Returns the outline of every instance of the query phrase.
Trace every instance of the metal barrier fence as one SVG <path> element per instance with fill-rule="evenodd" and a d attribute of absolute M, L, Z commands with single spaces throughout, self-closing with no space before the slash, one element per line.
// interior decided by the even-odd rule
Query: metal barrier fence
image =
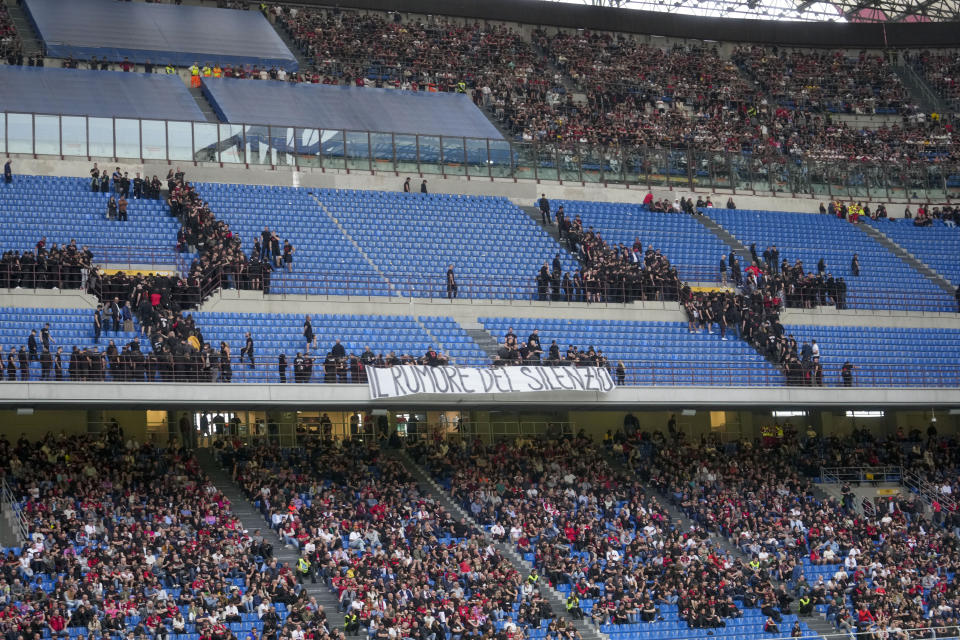
<path fill-rule="evenodd" d="M 891 162 L 791 155 L 767 158 L 744 153 L 676 147 L 624 147 L 572 142 L 538 141 L 524 142 L 492 139 L 245 124 L 118 118 L 102 118 L 64 114 L 16 113 L 0 112 L 0 153 L 176 163 L 199 162 L 377 172 L 396 172 L 525 180 L 634 185 L 639 188 L 670 187 L 682 190 L 722 190 L 732 192 L 769 192 L 829 198 L 944 202 L 960 197 L 960 164 L 946 160 L 932 162 Z M 950 151 L 917 141 L 918 152 L 931 153 Z"/>
<path fill-rule="evenodd" d="M 294 370 L 295 353 L 286 352 L 287 365 L 282 376 L 276 353 L 255 355 L 252 367 L 248 359 L 232 353 L 227 361 L 221 362 L 219 352 L 214 352 L 208 367 L 202 357 L 179 355 L 146 356 L 132 362 L 125 360 L 116 367 L 111 366 L 103 351 L 99 352 L 74 372 L 69 367 L 69 354 L 65 348 L 63 372 L 58 373 L 54 368 L 44 372 L 16 370 L 12 379 L 8 370 L 5 382 L 159 383 L 204 384 L 336 384 L 366 385 L 367 381 L 364 370 L 346 362 L 325 371 L 323 354 L 315 355 L 310 370 Z M 731 388 L 754 387 L 836 388 L 960 388 L 960 365 L 946 365 L 935 368 L 918 365 L 858 366 L 848 386 L 840 377 L 840 365 L 827 363 L 822 384 L 808 379 L 789 379 L 776 368 L 749 361 L 687 361 L 668 358 L 662 361 L 623 361 L 622 376 L 617 370 L 618 361 L 610 363 L 611 376 L 618 386 L 634 387 L 685 386 Z M 101 337 L 103 347 L 110 339 L 109 331 Z M 547 361 L 524 364 L 551 365 Z M 572 366 L 561 361 L 557 366 Z"/>

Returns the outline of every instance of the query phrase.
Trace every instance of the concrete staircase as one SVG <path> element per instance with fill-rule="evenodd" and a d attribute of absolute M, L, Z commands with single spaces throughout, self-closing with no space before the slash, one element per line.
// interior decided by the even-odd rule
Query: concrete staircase
<path fill-rule="evenodd" d="M 454 518 L 462 518 L 474 526 L 478 526 L 470 514 L 464 510 L 450 498 L 446 491 L 404 451 L 391 450 L 386 454 L 396 457 L 417 481 L 421 492 L 433 498 L 452 514 Z M 546 583 L 544 578 L 540 578 L 540 592 L 552 608 L 554 617 L 563 617 L 566 610 L 565 597 Z M 493 547 L 523 575 L 527 575 L 532 567 L 510 546 L 503 543 L 493 542 Z M 597 627 L 585 619 L 579 621 L 570 619 L 584 640 L 608 640 L 608 636 L 600 632 Z"/>
<path fill-rule="evenodd" d="M 17 0 L 5 0 L 6 7 L 11 20 L 21 41 L 24 58 L 26 58 L 43 53 L 43 46 L 29 19 Z"/>
<path fill-rule="evenodd" d="M 263 515 L 247 498 L 241 489 L 234 481 L 230 473 L 222 468 L 210 449 L 198 449 L 195 454 L 201 468 L 224 495 L 230 500 L 232 513 L 240 520 L 244 528 L 252 532 L 258 528 L 263 535 L 273 546 L 273 554 L 279 562 L 294 568 L 299 558 L 296 549 L 286 547 L 276 533 L 269 526 Z M 323 607 L 331 631 L 335 628 L 342 629 L 342 617 L 338 615 L 337 609 L 339 602 L 329 587 L 321 581 L 315 584 L 305 582 L 303 586 L 308 595 L 316 598 L 317 603 Z"/>
<path fill-rule="evenodd" d="M 885 247 L 905 263 L 951 296 L 955 294 L 956 288 L 944 277 L 921 261 L 886 235 L 873 226 L 864 222 L 858 222 L 859 229 Z"/>
<path fill-rule="evenodd" d="M 204 115 L 207 122 L 212 123 L 218 123 L 219 120 L 212 106 L 204 95 L 201 88 L 189 88 L 188 90 L 193 97 L 199 108 Z"/>
<path fill-rule="evenodd" d="M 751 253 L 747 247 L 735 237 L 709 217 L 705 215 L 698 215 L 692 217 L 708 230 L 722 242 L 732 249 L 740 261 L 742 268 L 750 265 L 752 261 Z"/>
<path fill-rule="evenodd" d="M 460 325 L 468 336 L 492 359 L 497 355 L 499 346 L 496 339 L 488 332 L 483 327 L 478 321 L 460 321 Z"/>
<path fill-rule="evenodd" d="M 907 64 L 895 65 L 894 70 L 910 93 L 917 101 L 922 111 L 927 114 L 936 112 L 942 114 L 948 113 L 950 109 L 946 103 L 914 69 Z"/>
<path fill-rule="evenodd" d="M 564 245 L 564 242 L 560 238 L 559 231 L 554 217 L 554 223 L 549 225 L 543 225 L 541 213 L 538 206 L 517 205 L 519 209 L 520 209 L 525 213 L 535 222 L 545 230 L 559 244 Z"/>
<path fill-rule="evenodd" d="M 298 69 L 301 73 L 309 70 L 312 66 L 311 62 L 305 57 L 300 49 L 296 45 L 283 26 L 274 20 L 271 14 L 268 20 L 271 24 L 278 35 L 295 57 L 299 65 Z"/>

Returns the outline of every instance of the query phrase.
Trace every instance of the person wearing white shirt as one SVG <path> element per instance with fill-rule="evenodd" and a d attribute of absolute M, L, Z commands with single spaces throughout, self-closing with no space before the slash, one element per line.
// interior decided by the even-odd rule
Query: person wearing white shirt
<path fill-rule="evenodd" d="M 361 551 L 365 551 L 365 546 L 362 534 L 360 532 L 358 529 L 354 529 L 349 535 L 348 542 L 348 546 L 352 549 L 358 549 Z"/>

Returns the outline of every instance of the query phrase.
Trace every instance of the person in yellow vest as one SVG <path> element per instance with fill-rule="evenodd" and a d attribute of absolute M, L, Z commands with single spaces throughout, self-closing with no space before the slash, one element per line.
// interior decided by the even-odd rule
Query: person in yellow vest
<path fill-rule="evenodd" d="M 527 581 L 533 585 L 536 586 L 539 580 L 539 576 L 536 568 L 533 568 L 528 576 Z"/>
<path fill-rule="evenodd" d="M 169 75 L 171 75 L 176 74 L 176 70 L 174 66 L 168 63 L 165 67 L 165 73 Z"/>
<path fill-rule="evenodd" d="M 457 83 L 456 92 L 459 93 L 466 93 L 467 87 L 466 83 L 462 81 L 461 81 Z"/>
<path fill-rule="evenodd" d="M 750 561 L 749 566 L 751 570 L 755 571 L 759 571 L 761 567 L 760 562 L 757 556 L 754 556 L 752 560 Z"/>
<path fill-rule="evenodd" d="M 191 80 L 190 85 L 193 89 L 201 86 L 201 82 L 200 77 L 201 70 L 196 62 L 188 68 L 191 75 Z"/>
<path fill-rule="evenodd" d="M 202 69 L 202 73 L 203 77 L 212 77 L 212 69 L 210 66 L 205 64 L 203 68 Z"/>
<path fill-rule="evenodd" d="M 216 78 L 221 78 L 223 74 L 223 71 L 219 64 L 216 64 L 213 69 L 213 77 Z"/>
<path fill-rule="evenodd" d="M 566 599 L 566 608 L 569 615 L 575 620 L 579 620 L 583 618 L 583 613 L 579 603 L 579 599 L 575 592 L 571 592 L 570 596 Z"/>
<path fill-rule="evenodd" d="M 347 636 L 354 635 L 359 631 L 359 620 L 357 615 L 351 608 L 344 617 L 344 630 Z"/>
<path fill-rule="evenodd" d="M 309 560 L 305 557 L 301 556 L 298 561 L 297 566 L 297 571 L 299 580 L 302 585 L 307 576 L 309 576 L 311 569 L 311 564 Z"/>

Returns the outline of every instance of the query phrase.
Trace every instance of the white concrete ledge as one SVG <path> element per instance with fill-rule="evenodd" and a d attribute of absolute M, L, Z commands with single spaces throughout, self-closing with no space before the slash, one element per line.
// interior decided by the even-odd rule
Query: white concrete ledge
<path fill-rule="evenodd" d="M 829 388 L 707 387 L 622 387 L 608 393 L 582 392 L 452 395 L 417 395 L 383 401 L 370 401 L 367 385 L 280 384 L 78 383 L 13 382 L 0 384 L 0 406 L 11 408 L 97 407 L 102 408 L 155 408 L 160 409 L 229 407 L 234 409 L 336 407 L 361 409 L 366 407 L 485 408 L 504 407 L 540 409 L 547 405 L 553 408 L 606 409 L 633 407 L 680 407 L 717 409 L 760 406 L 809 408 L 822 407 L 878 408 L 891 407 L 960 408 L 960 389 Z"/>

